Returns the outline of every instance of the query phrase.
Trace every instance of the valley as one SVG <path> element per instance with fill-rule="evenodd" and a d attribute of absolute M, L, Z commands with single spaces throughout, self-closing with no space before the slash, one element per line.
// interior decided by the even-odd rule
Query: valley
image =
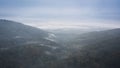
<path fill-rule="evenodd" d="M 99 29 L 95 30 L 89 29 L 91 30 L 75 29 L 65 29 L 49 30 L 45 30 L 30 26 L 22 24 L 18 22 L 7 20 L 0 19 L 0 68 L 120 68 L 120 64 L 119 66 L 120 60 L 120 28 L 110 29 L 104 30 L 106 29 Z"/>

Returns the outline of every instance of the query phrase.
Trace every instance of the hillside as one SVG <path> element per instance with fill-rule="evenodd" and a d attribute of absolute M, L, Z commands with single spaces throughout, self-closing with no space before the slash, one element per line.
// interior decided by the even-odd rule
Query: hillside
<path fill-rule="evenodd" d="M 52 41 L 49 39 L 51 34 L 47 32 L 37 28 L 25 25 L 17 22 L 6 20 L 0 20 L 0 68 L 37 68 L 44 67 L 42 68 L 48 67 L 45 65 L 50 65 L 48 64 L 54 62 L 58 60 L 58 56 L 60 60 L 62 53 L 63 55 L 63 49 L 65 48 L 63 48 L 58 44 L 56 42 Z"/>
<path fill-rule="evenodd" d="M 120 28 L 116 29 L 99 31 L 88 32 L 76 33 L 74 33 L 82 30 L 74 31 L 73 30 L 73 34 L 69 30 L 66 34 L 66 31 L 61 31 L 63 32 L 58 31 L 58 33 L 54 32 L 55 34 L 33 27 L 16 22 L 8 20 L 0 20 L 0 68 L 120 68 L 120 64 L 119 66 L 120 60 Z"/>
<path fill-rule="evenodd" d="M 67 66 L 69 68 L 120 68 L 120 64 L 119 66 L 120 60 L 120 29 L 112 29 L 114 30 L 109 30 L 97 32 L 91 32 L 86 34 L 80 35 L 81 36 L 77 38 L 73 41 L 72 42 L 71 47 L 68 48 L 72 49 L 72 47 L 75 47 L 75 49 L 63 63 L 64 67 L 63 65 L 63 68 L 67 68 L 64 66 Z M 81 39 L 83 40 L 80 40 Z M 65 64 L 67 65 L 64 65 Z"/>

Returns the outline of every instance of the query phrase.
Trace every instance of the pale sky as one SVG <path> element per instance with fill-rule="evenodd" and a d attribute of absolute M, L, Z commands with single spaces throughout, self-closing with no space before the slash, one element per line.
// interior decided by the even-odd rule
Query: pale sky
<path fill-rule="evenodd" d="M 85 25 L 88 26 L 112 27 L 120 27 L 120 0 L 0 0 L 0 18 L 3 19 L 7 19 L 16 21 L 31 25 L 38 27 L 57 27 L 76 27 L 74 26 L 78 27 L 78 25 L 81 27 Z"/>

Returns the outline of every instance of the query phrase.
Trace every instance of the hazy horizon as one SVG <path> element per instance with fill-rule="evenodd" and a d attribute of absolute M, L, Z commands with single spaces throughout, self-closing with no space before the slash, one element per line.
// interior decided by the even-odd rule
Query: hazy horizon
<path fill-rule="evenodd" d="M 9 0 L 0 0 L 0 18 L 2 19 L 6 19 L 15 21 L 20 22 L 24 24 L 26 24 L 40 28 L 46 28 L 44 29 L 55 28 L 89 28 L 93 27 L 114 28 L 119 28 L 120 26 L 120 10 L 119 5 L 120 1 L 118 0 L 84 0 Z"/>
<path fill-rule="evenodd" d="M 120 0 L 0 0 L 0 68 L 120 68 Z"/>

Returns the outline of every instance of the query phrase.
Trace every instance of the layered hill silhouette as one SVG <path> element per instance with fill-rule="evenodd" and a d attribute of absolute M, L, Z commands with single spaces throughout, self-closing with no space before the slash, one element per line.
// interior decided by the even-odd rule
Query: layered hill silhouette
<path fill-rule="evenodd" d="M 45 66 L 53 62 L 54 61 L 56 61 L 59 56 L 60 59 L 60 55 L 62 54 L 62 49 L 63 49 L 60 45 L 53 41 L 49 40 L 50 35 L 51 34 L 43 30 L 33 27 L 16 22 L 8 20 L 0 20 L 0 68 L 37 68 L 41 67 L 44 68 L 48 66 Z"/>
<path fill-rule="evenodd" d="M 120 68 L 120 64 L 119 66 L 120 60 L 120 29 L 114 29 L 110 30 L 98 31 L 90 32 L 75 36 L 75 38 L 68 39 L 71 41 L 64 40 L 64 44 L 66 41 L 66 43 L 63 47 L 62 42 L 58 43 L 54 41 L 51 38 L 53 34 L 50 33 L 46 31 L 33 27 L 16 22 L 8 20 L 5 20 L 1 19 L 0 22 L 0 68 Z M 62 40 L 61 37 L 60 40 Z M 59 40 L 58 38 L 57 42 Z"/>
<path fill-rule="evenodd" d="M 18 44 L 22 45 L 24 43 L 25 44 L 29 39 L 29 41 L 32 40 L 30 41 L 35 40 L 39 40 L 37 39 L 42 40 L 46 40 L 43 38 L 48 37 L 48 33 L 44 31 L 37 28 L 32 27 L 30 26 L 24 25 L 20 23 L 12 21 L 6 20 L 1 19 L 0 22 L 0 41 L 1 43 L 0 48 L 4 47 L 8 47 L 9 45 L 12 46 L 17 45 L 15 44 L 20 45 Z"/>
<path fill-rule="evenodd" d="M 72 46 L 71 44 L 72 47 L 70 48 L 77 46 L 73 52 L 69 57 L 69 58 L 66 59 L 64 63 L 63 61 L 63 65 L 65 64 L 67 65 L 63 66 L 63 68 L 67 68 L 64 66 L 67 66 L 69 68 L 120 68 L 120 64 L 119 66 L 120 60 L 120 30 L 119 28 L 117 29 L 109 30 L 97 32 L 92 32 L 84 34 L 79 37 L 75 39 L 73 39 L 75 40 L 71 42 Z"/>

